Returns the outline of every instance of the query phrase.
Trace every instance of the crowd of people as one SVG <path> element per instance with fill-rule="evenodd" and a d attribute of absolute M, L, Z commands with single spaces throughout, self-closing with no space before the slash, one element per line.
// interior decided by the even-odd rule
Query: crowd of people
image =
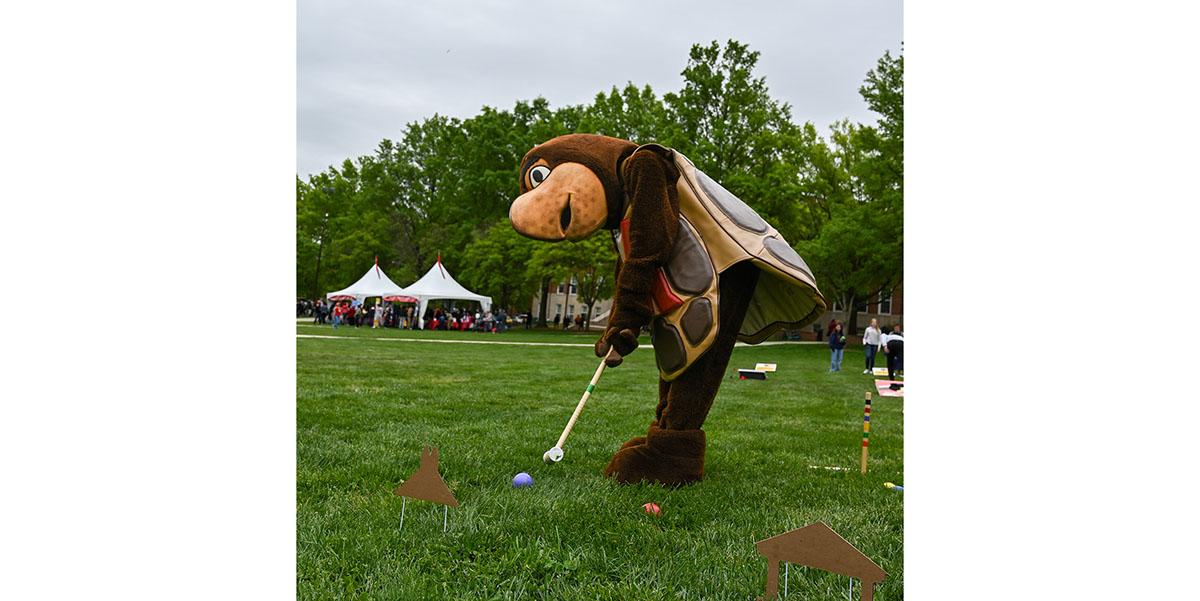
<path fill-rule="evenodd" d="M 512 320 L 502 308 L 495 312 L 478 310 L 474 312 L 452 308 L 448 311 L 438 307 L 427 312 L 426 323 L 427 329 L 438 330 L 477 331 L 501 333 L 507 330 L 512 324 Z"/>
<path fill-rule="evenodd" d="M 402 307 L 390 302 L 369 304 L 347 301 L 327 303 L 321 298 L 310 304 L 308 310 L 304 311 L 298 302 L 297 317 L 312 316 L 314 324 L 322 325 L 329 324 L 335 329 L 346 326 L 379 328 L 422 329 L 417 307 L 410 305 Z M 513 326 L 514 321 L 502 308 L 495 312 L 478 310 L 474 312 L 456 307 L 428 307 L 425 314 L 424 329 L 431 330 L 477 331 L 502 333 Z"/>
<path fill-rule="evenodd" d="M 879 328 L 878 320 L 873 318 L 864 333 L 862 341 L 865 353 L 865 368 L 863 374 L 872 374 L 879 351 L 885 353 L 889 380 L 895 380 L 897 374 L 903 375 L 903 350 L 904 336 L 900 324 L 894 324 L 889 332 L 885 332 Z M 842 322 L 833 319 L 827 328 L 828 344 L 831 350 L 831 373 L 840 371 L 847 341 Z"/>

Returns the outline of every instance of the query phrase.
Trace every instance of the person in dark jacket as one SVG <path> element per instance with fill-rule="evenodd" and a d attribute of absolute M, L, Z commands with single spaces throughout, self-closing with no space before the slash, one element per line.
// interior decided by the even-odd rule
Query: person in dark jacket
<path fill-rule="evenodd" d="M 887 353 L 888 379 L 895 382 L 896 372 L 903 372 L 903 355 L 904 337 L 899 323 L 893 326 L 893 332 L 886 336 L 885 351 Z M 900 386 L 892 385 L 893 390 Z"/>
<path fill-rule="evenodd" d="M 830 373 L 840 371 L 842 361 L 847 340 L 842 328 L 842 324 L 839 323 L 835 325 L 833 330 L 829 337 L 828 342 L 832 356 Z"/>

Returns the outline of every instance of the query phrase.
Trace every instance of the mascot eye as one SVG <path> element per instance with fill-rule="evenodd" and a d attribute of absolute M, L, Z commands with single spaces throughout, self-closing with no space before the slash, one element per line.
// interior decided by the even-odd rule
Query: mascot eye
<path fill-rule="evenodd" d="M 547 178 L 551 170 L 545 166 L 540 165 L 532 168 L 529 173 L 530 186 L 535 188 Z"/>

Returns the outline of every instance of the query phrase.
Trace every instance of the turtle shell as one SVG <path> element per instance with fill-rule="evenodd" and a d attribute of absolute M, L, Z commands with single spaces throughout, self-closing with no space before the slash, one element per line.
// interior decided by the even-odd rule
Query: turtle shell
<path fill-rule="evenodd" d="M 747 204 L 699 169 L 680 152 L 672 152 L 681 177 L 677 183 L 681 212 L 696 229 L 703 246 L 719 274 L 739 262 L 750 261 L 762 271 L 748 312 L 739 328 L 739 340 L 753 344 L 764 340 L 780 329 L 802 327 L 816 320 L 826 309 L 826 303 L 818 288 L 811 270 L 803 259 L 779 233 Z"/>
<path fill-rule="evenodd" d="M 826 310 L 826 304 L 806 263 L 778 232 L 748 205 L 717 182 L 699 170 L 681 153 L 656 145 L 647 145 L 662 155 L 672 157 L 681 175 L 676 183 L 681 216 L 677 242 L 655 285 L 654 297 L 657 312 L 650 329 L 660 376 L 667 381 L 674 380 L 708 350 L 721 327 L 738 327 L 738 340 L 753 344 L 761 342 L 780 329 L 802 327 L 817 319 Z M 719 324 L 719 274 L 736 264 L 750 261 L 762 271 L 748 310 L 741 324 Z M 614 231 L 614 241 L 624 257 L 627 235 Z"/>

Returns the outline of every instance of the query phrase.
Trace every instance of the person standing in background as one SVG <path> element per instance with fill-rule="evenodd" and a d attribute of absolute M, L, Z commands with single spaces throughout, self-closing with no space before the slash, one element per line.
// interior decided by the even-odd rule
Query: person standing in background
<path fill-rule="evenodd" d="M 828 343 L 831 350 L 831 373 L 840 371 L 842 361 L 847 340 L 842 329 L 842 324 L 838 323 L 834 327 L 833 331 L 829 337 Z"/>
<path fill-rule="evenodd" d="M 864 374 L 870 374 L 873 372 L 876 355 L 882 343 L 882 334 L 878 326 L 877 319 L 873 318 L 865 331 L 863 339 L 864 348 L 866 357 Z"/>
<path fill-rule="evenodd" d="M 900 324 L 894 324 L 892 333 L 888 334 L 884 343 L 884 349 L 888 356 L 887 362 L 888 366 L 888 379 L 894 381 L 898 372 L 903 373 L 903 352 L 904 338 Z M 898 385 L 893 385 L 893 388 L 898 388 Z"/>

